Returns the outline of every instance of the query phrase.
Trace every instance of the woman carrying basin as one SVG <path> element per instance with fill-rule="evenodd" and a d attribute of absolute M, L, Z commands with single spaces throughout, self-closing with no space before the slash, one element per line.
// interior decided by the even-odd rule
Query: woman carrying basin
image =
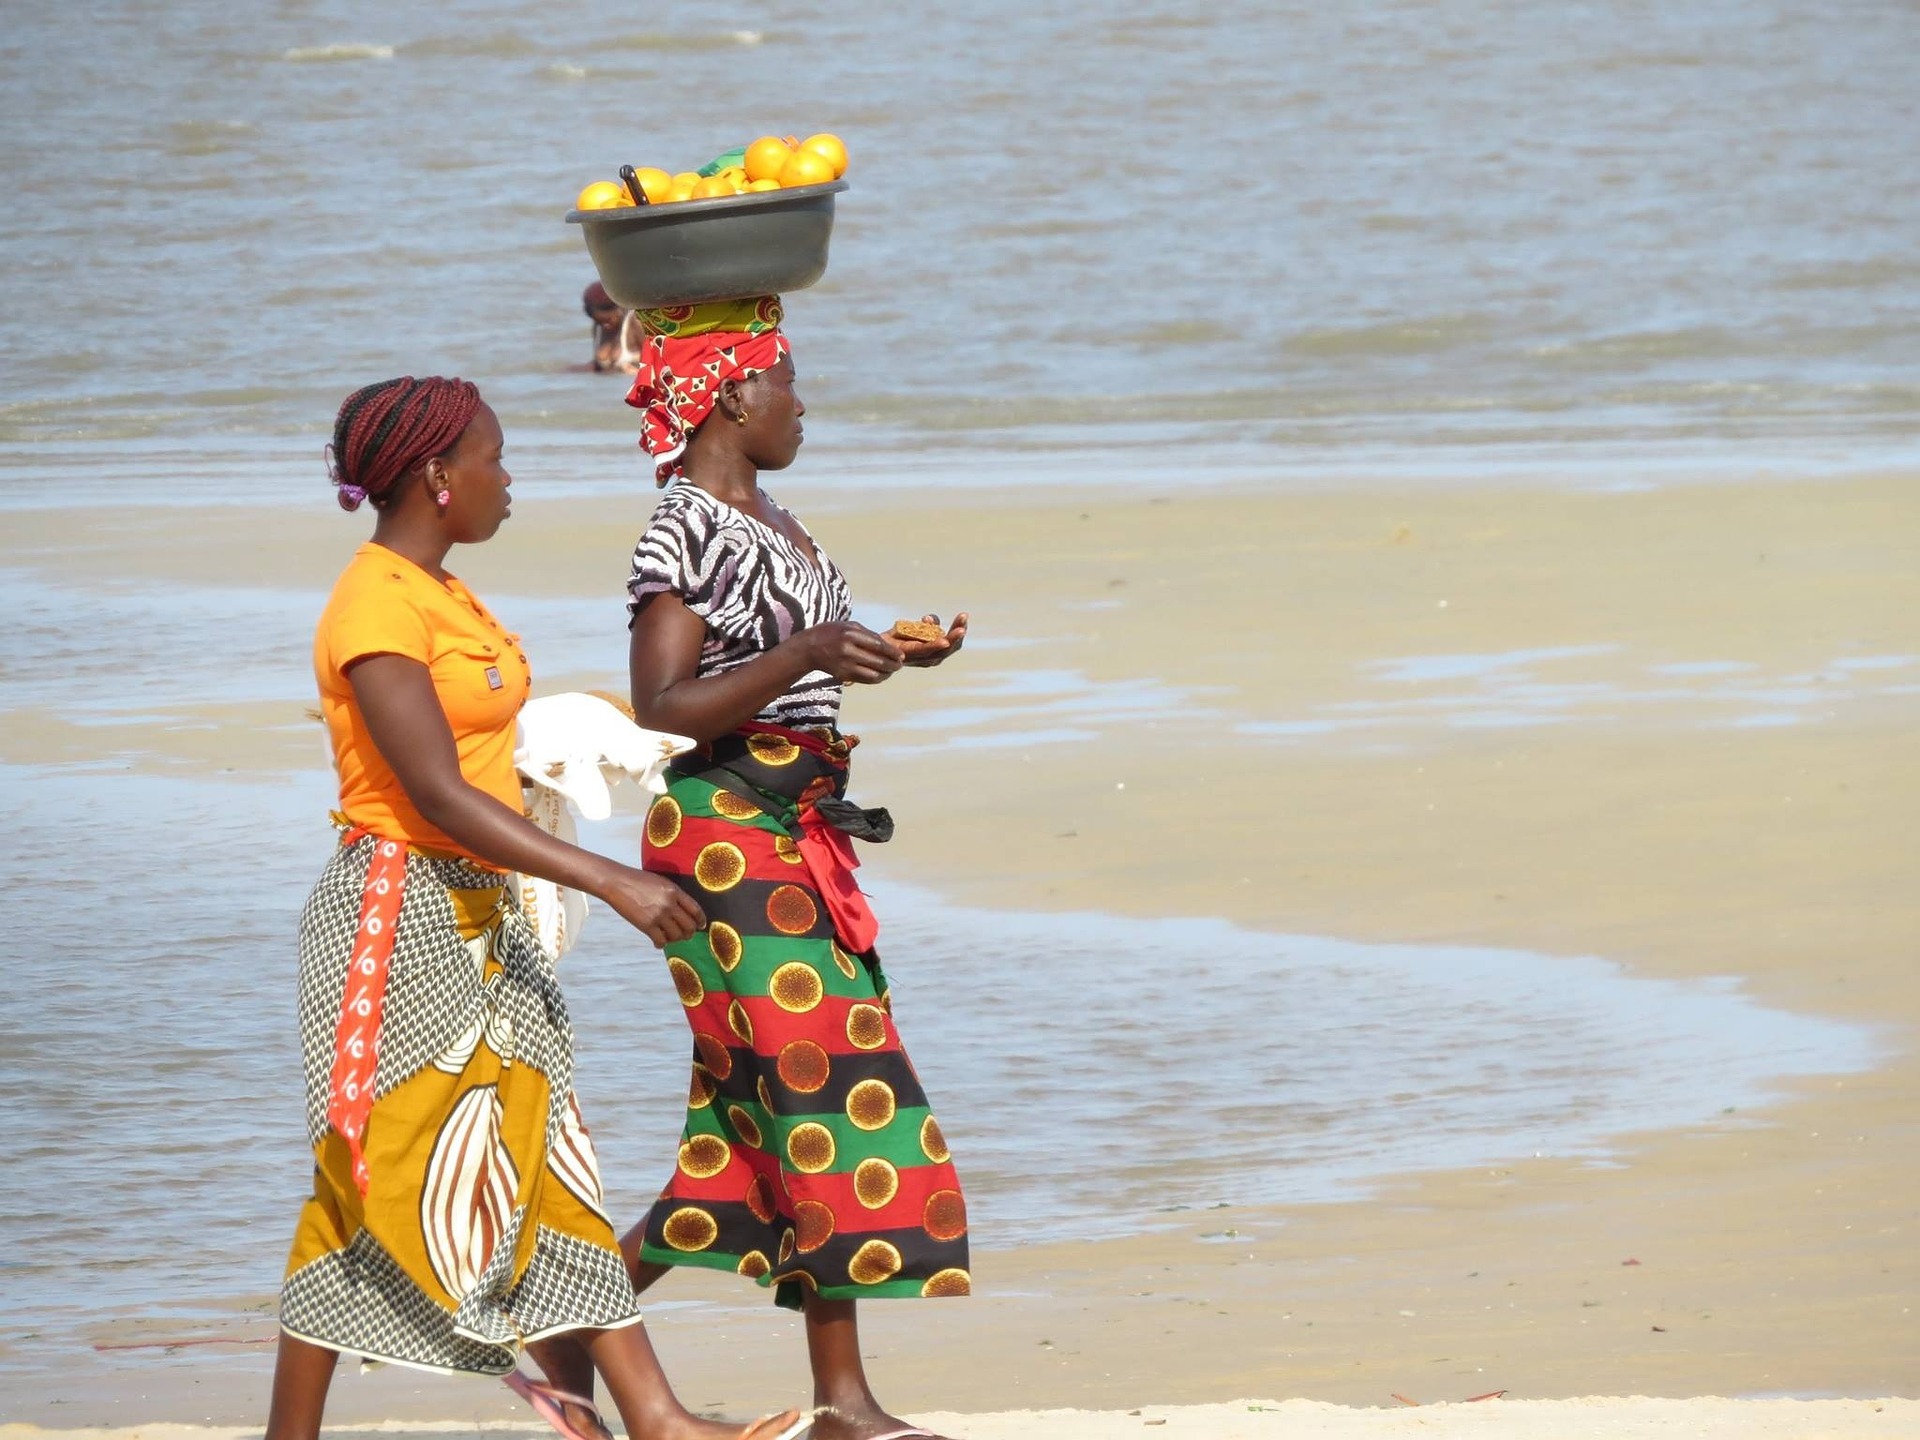
<path fill-rule="evenodd" d="M 728 1270 L 773 1291 L 776 1303 L 803 1311 L 818 1406 L 815 1440 L 862 1440 L 922 1434 L 885 1412 L 869 1387 L 861 1361 L 855 1309 L 862 1298 L 963 1296 L 971 1291 L 965 1201 L 939 1124 L 901 1043 L 876 942 L 878 924 L 853 878 L 852 838 L 886 840 L 892 821 L 845 799 L 854 739 L 837 728 L 844 686 L 883 683 L 903 666 L 934 667 L 961 649 L 968 629 L 964 613 L 944 628 L 927 615 L 927 640 L 882 636 L 852 620 L 848 581 L 796 517 L 759 486 L 763 472 L 786 470 L 802 445 L 804 412 L 777 296 L 645 311 L 648 333 L 629 403 L 643 412 L 643 442 L 667 491 L 635 549 L 629 582 L 631 696 L 639 724 L 696 738 L 701 749 L 677 760 L 647 819 L 645 869 L 671 880 L 709 916 L 708 928 L 666 946 L 675 989 L 693 1032 L 693 1072 L 677 1165 L 657 1204 L 622 1243 L 642 1291 L 676 1265 Z M 537 1352 L 556 1382 L 590 1379 L 567 1346 Z"/>

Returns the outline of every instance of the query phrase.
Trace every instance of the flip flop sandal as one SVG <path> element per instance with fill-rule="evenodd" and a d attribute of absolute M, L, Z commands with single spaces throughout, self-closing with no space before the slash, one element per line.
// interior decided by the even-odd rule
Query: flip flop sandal
<path fill-rule="evenodd" d="M 819 1411 L 789 1410 L 761 1417 L 742 1430 L 737 1440 L 795 1440 L 811 1427 Z"/>
<path fill-rule="evenodd" d="M 534 1380 L 517 1370 L 503 1377 L 503 1382 L 557 1432 L 568 1440 L 612 1440 L 612 1436 L 597 1408 L 589 1398 L 560 1390 L 546 1382 Z M 592 1429 L 578 1425 L 566 1414 L 569 1406 L 583 1408 L 591 1418 Z"/>
<path fill-rule="evenodd" d="M 934 1433 L 917 1427 L 908 1426 L 885 1432 L 875 1437 L 868 1437 L 868 1440 L 940 1440 Z M 822 1407 L 822 1410 L 817 1410 L 812 1414 L 817 1416 L 829 1407 Z"/>

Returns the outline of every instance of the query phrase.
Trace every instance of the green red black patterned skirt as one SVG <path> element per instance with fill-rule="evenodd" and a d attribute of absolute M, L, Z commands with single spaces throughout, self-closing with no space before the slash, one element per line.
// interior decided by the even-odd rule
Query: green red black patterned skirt
<path fill-rule="evenodd" d="M 844 868 L 835 873 L 815 801 L 845 797 L 847 745 L 830 735 L 755 726 L 678 761 L 648 818 L 645 869 L 674 878 L 709 916 L 706 929 L 666 948 L 673 980 L 694 1033 L 689 1110 L 674 1175 L 645 1221 L 643 1260 L 732 1270 L 776 1291 L 777 1303 L 797 1309 L 806 1290 L 829 1299 L 968 1294 L 970 1285 L 965 1202 L 944 1140 L 895 1028 L 885 976 L 857 917 L 849 923 L 847 903 L 865 909 Z"/>

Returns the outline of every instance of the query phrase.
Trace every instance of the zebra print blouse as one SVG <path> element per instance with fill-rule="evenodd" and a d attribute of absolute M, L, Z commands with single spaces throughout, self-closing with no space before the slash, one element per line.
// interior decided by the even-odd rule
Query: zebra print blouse
<path fill-rule="evenodd" d="M 665 492 L 635 549 L 628 584 L 629 624 L 647 598 L 672 592 L 708 625 L 696 673 L 704 677 L 736 668 L 807 626 L 851 618 L 851 593 L 842 572 L 815 546 L 820 565 L 784 534 L 684 480 Z M 842 685 L 823 671 L 805 674 L 754 718 L 793 729 L 836 724 Z"/>

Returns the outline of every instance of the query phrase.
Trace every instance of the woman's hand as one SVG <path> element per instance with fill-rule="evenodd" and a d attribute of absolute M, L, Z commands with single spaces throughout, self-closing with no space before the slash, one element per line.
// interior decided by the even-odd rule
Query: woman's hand
<path fill-rule="evenodd" d="M 926 668 L 939 665 L 962 647 L 967 633 L 968 617 L 967 612 L 960 612 L 948 630 L 943 641 L 920 641 L 893 637 L 893 643 L 903 652 L 905 665 Z M 941 623 L 937 615 L 929 613 L 921 618 L 927 623 L 937 625 Z"/>
<path fill-rule="evenodd" d="M 691 898 L 670 880 L 636 869 L 609 861 L 609 874 L 593 892 L 629 923 L 646 935 L 658 948 L 686 938 L 705 925 L 705 915 Z"/>
<path fill-rule="evenodd" d="M 803 647 L 813 669 L 825 672 L 843 683 L 878 684 L 897 671 L 907 659 L 897 643 L 853 621 L 836 621 L 810 627 L 793 637 L 793 642 Z"/>
<path fill-rule="evenodd" d="M 637 724 L 706 742 L 736 729 L 810 673 L 824 671 L 844 683 L 875 684 L 887 678 L 905 662 L 902 653 L 886 638 L 858 624 L 845 621 L 807 627 L 741 665 L 708 676 L 698 675 L 698 665 L 708 628 L 704 618 L 687 609 L 678 595 L 658 594 L 646 600 L 632 624 L 629 658 L 633 703 Z"/>

